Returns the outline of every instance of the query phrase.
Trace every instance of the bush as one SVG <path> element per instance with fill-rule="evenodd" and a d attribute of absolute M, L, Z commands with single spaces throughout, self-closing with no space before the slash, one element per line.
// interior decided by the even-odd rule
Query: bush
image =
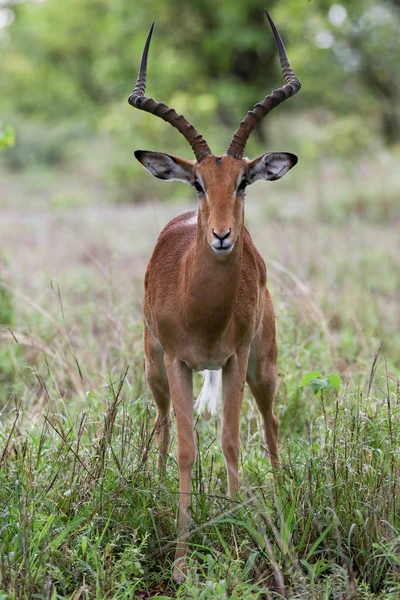
<path fill-rule="evenodd" d="M 10 169 L 24 169 L 30 166 L 45 165 L 55 166 L 60 164 L 64 161 L 70 142 L 87 134 L 86 127 L 80 123 L 73 123 L 65 121 L 61 124 L 49 127 L 49 125 L 39 122 L 32 123 L 30 122 L 23 123 L 19 122 L 15 127 L 18 140 L 18 144 L 13 147 L 9 147 L 5 155 L 5 162 Z"/>

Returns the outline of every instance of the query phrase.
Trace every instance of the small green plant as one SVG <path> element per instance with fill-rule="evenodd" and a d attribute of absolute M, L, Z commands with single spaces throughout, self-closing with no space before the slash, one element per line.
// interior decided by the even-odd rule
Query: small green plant
<path fill-rule="evenodd" d="M 3 127 L 1 123 L 0 124 L 0 150 L 3 150 L 9 147 L 10 147 L 14 146 L 15 142 L 15 133 L 14 129 L 10 126 Z"/>
<path fill-rule="evenodd" d="M 302 379 L 300 385 L 302 387 L 310 386 L 312 390 L 317 397 L 320 396 L 322 391 L 339 393 L 342 381 L 339 375 L 331 373 L 324 377 L 320 372 L 314 371 L 305 374 Z"/>
<path fill-rule="evenodd" d="M 148 535 L 146 535 L 143 540 L 132 539 L 125 546 L 121 555 L 115 562 L 113 570 L 114 583 L 116 593 L 115 598 L 135 597 L 135 589 L 140 586 L 141 580 L 145 572 L 144 568 L 145 556 Z"/>

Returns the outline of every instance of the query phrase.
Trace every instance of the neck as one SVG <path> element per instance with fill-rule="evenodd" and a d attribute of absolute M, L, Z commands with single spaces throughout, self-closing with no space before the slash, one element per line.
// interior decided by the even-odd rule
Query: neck
<path fill-rule="evenodd" d="M 186 312 L 186 321 L 191 328 L 198 329 L 209 334 L 209 337 L 215 337 L 223 333 L 231 320 L 237 301 L 237 295 L 241 274 L 241 270 L 243 246 L 243 227 L 231 253 L 224 257 L 219 257 L 208 244 L 205 233 L 198 224 L 195 244 L 192 248 L 187 257 L 185 268 Z"/>

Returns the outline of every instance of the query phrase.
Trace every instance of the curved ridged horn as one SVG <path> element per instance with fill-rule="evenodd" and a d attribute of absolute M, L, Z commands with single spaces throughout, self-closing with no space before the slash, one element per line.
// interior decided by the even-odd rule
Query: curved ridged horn
<path fill-rule="evenodd" d="M 265 9 L 265 12 L 274 35 L 277 45 L 281 68 L 286 84 L 280 88 L 275 90 L 261 102 L 257 103 L 241 122 L 239 127 L 234 134 L 228 147 L 227 154 L 236 158 L 241 159 L 248 139 L 255 126 L 274 108 L 300 90 L 301 84 L 291 68 L 281 37 L 269 13 Z"/>
<path fill-rule="evenodd" d="M 153 22 L 146 41 L 142 57 L 139 71 L 135 87 L 128 99 L 129 104 L 136 108 L 140 109 L 155 115 L 161 118 L 179 131 L 186 139 L 192 148 L 198 162 L 211 153 L 209 147 L 204 139 L 192 125 L 187 121 L 183 115 L 179 115 L 174 109 L 167 106 L 166 104 L 158 102 L 151 98 L 144 96 L 146 88 L 146 77 L 148 53 L 154 26 Z"/>

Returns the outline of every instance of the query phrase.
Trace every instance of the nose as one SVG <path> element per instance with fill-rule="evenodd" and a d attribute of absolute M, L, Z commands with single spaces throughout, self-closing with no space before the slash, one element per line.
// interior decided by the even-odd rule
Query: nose
<path fill-rule="evenodd" d="M 229 237 L 231 233 L 231 228 L 229 228 L 226 232 L 218 233 L 216 232 L 214 228 L 212 230 L 213 236 L 222 242 L 223 241 Z"/>

